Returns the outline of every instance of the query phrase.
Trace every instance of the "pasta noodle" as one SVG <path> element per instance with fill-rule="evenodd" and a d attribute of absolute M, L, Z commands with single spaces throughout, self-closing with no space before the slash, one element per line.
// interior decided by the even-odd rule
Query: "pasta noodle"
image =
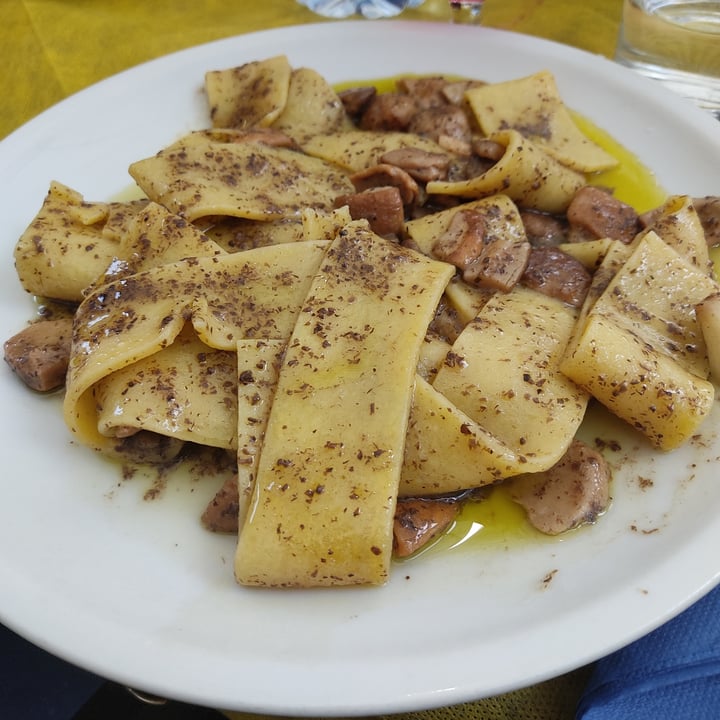
<path fill-rule="evenodd" d="M 530 76 L 504 82 L 488 84 L 467 90 L 466 98 L 483 132 L 489 136 L 506 129 L 515 129 L 562 164 L 579 172 L 594 172 L 617 166 L 617 160 L 583 135 L 573 120 L 559 93 L 554 76 L 549 71 L 543 71 Z"/>
<path fill-rule="evenodd" d="M 249 337 L 286 338 L 292 329 L 301 302 L 324 253 L 326 243 L 309 241 L 289 245 L 280 250 L 275 246 L 216 257 L 192 258 L 164 265 L 102 285 L 85 299 L 76 312 L 72 359 L 68 373 L 64 405 L 65 421 L 82 443 L 111 452 L 115 443 L 98 432 L 93 385 L 106 376 L 152 355 L 174 342 L 188 321 L 207 347 L 235 352 L 237 340 Z M 165 413 L 163 404 L 156 411 L 163 417 Z"/>
<path fill-rule="evenodd" d="M 487 171 L 471 179 L 453 182 L 443 181 L 428 182 L 427 189 L 428 193 L 448 194 L 465 198 L 476 198 L 504 194 L 520 205 L 549 213 L 559 213 L 565 211 L 576 191 L 586 183 L 581 174 L 562 165 L 515 130 L 504 130 L 490 135 L 489 139 L 505 148 L 502 158 Z"/>
<path fill-rule="evenodd" d="M 419 348 L 435 307 L 452 273 L 452 267 L 387 243 L 361 225 L 349 225 L 333 242 L 307 296 L 288 344 L 273 401 L 246 520 L 240 531 L 235 563 L 236 576 L 241 583 L 277 586 L 301 586 L 382 583 L 387 579 L 392 549 L 392 527 Z M 306 417 L 324 417 L 321 423 L 306 423 Z"/>
<path fill-rule="evenodd" d="M 268 127 L 278 116 L 286 106 L 292 69 L 286 56 L 280 55 L 265 59 L 251 62 L 239 67 L 222 70 L 209 71 L 205 75 L 205 88 L 213 127 L 224 128 L 239 128 Z"/>
<path fill-rule="evenodd" d="M 714 387 L 708 380 L 709 370 L 702 332 L 698 326 L 694 311 L 695 306 L 717 290 L 717 283 L 684 259 L 655 233 L 650 231 L 640 239 L 634 250 L 584 317 L 574 341 L 570 343 L 560 367 L 563 372 L 631 425 L 644 433 L 658 447 L 668 450 L 678 446 L 692 435 L 709 412 L 714 400 Z"/>
<path fill-rule="evenodd" d="M 128 171 L 149 198 L 191 221 L 208 216 L 230 216 L 261 220 L 270 220 L 298 214 L 304 206 L 332 210 L 334 199 L 339 195 L 353 191 L 348 176 L 324 162 L 286 148 L 271 147 L 257 142 L 225 141 L 224 137 L 198 131 L 187 136 L 150 158 L 133 163 Z"/>
<path fill-rule="evenodd" d="M 559 363 L 575 324 L 576 312 L 569 306 L 528 289 L 515 287 L 510 293 L 498 293 L 487 302 L 477 316 L 463 330 L 435 379 L 433 386 L 465 413 L 494 436 L 515 454 L 514 474 L 540 471 L 553 465 L 564 453 L 583 419 L 589 395 L 560 372 Z"/>
<path fill-rule="evenodd" d="M 14 252 L 15 265 L 21 284 L 26 291 L 37 296 L 78 303 L 82 298 L 84 290 L 103 274 L 118 252 L 119 239 L 134 215 L 146 203 L 102 203 L 85 201 L 81 194 L 58 182 L 53 182 L 38 214 L 17 242 Z"/>

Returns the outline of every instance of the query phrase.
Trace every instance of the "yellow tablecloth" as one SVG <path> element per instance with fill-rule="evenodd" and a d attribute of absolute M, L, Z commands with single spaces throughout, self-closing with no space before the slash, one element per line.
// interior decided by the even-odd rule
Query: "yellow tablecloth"
<path fill-rule="evenodd" d="M 0 77 L 0 138 L 4 136 L 41 111 L 65 97 L 103 78 L 144 61 L 181 49 L 220 38 L 263 29 L 318 21 L 319 17 L 293 0 L 108 0 L 0 0 L 0 38 L 4 67 Z M 487 0 L 483 24 L 549 38 L 601 54 L 611 55 L 614 51 L 622 0 Z M 450 15 L 447 0 L 427 0 L 420 8 L 404 12 L 402 18 L 424 20 L 447 21 Z"/>
<path fill-rule="evenodd" d="M 59 100 L 110 75 L 147 60 L 203 42 L 257 30 L 323 20 L 293 0 L 105 0 L 0 0 L 0 42 L 4 62 L 0 108 L 0 139 Z M 573 45 L 595 53 L 611 56 L 614 50 L 621 11 L 622 0 L 487 0 L 482 23 L 486 25 L 536 35 Z M 565 676 L 509 694 L 472 703 L 410 715 L 415 720 L 565 720 L 573 717 L 575 705 L 591 669 L 583 668 Z M 447 0 L 428 0 L 418 9 L 404 12 L 402 18 L 435 21 L 450 21 Z"/>

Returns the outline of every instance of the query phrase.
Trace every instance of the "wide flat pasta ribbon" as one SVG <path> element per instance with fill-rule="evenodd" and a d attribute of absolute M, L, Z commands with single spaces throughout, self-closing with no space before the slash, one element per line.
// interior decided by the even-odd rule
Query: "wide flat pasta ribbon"
<path fill-rule="evenodd" d="M 563 373 L 583 387 L 615 414 L 643 434 L 659 449 L 670 450 L 680 445 L 694 433 L 710 411 L 715 397 L 714 387 L 708 379 L 709 367 L 702 331 L 697 322 L 695 306 L 718 291 L 718 285 L 708 274 L 680 255 L 652 230 L 639 238 L 634 247 L 622 250 L 618 257 L 626 259 L 597 298 L 591 295 L 560 366 Z"/>
<path fill-rule="evenodd" d="M 454 272 L 452 267 L 391 243 L 370 232 L 365 223 L 352 223 L 337 234 L 305 299 L 285 353 L 259 459 L 253 493 L 239 537 L 235 563 L 236 578 L 243 584 L 287 587 L 383 583 L 387 579 L 392 551 L 392 527 L 419 349 L 443 289 Z"/>
<path fill-rule="evenodd" d="M 76 314 L 64 405 L 65 422 L 82 443 L 112 451 L 112 442 L 98 432 L 93 385 L 111 374 L 160 351 L 173 342 L 187 322 L 191 323 L 201 340 L 212 348 L 236 352 L 236 340 L 249 337 L 286 338 L 291 331 L 302 300 L 327 247 L 326 241 L 308 241 L 213 257 L 187 259 L 114 280 L 96 289 L 81 304 Z"/>
<path fill-rule="evenodd" d="M 560 163 L 579 172 L 587 173 L 605 170 L 616 166 L 619 162 L 580 131 L 560 95 L 554 76 L 547 70 L 529 76 L 500 83 L 491 83 L 471 89 L 466 92 L 466 99 L 484 133 L 488 135 L 507 129 L 515 130 L 542 148 Z"/>
<path fill-rule="evenodd" d="M 191 221 L 210 216 L 226 216 L 265 220 L 300 215 L 302 208 L 332 209 L 336 197 L 353 192 L 353 187 L 346 173 L 321 160 L 290 149 L 234 138 L 230 132 L 198 131 L 188 135 L 151 157 L 131 163 L 129 173 L 149 198 Z"/>
<path fill-rule="evenodd" d="M 499 160 L 482 174 L 462 181 L 432 181 L 427 183 L 426 189 L 429 194 L 451 195 L 466 198 L 479 198 L 499 194 L 505 194 L 522 207 L 550 213 L 561 213 L 566 210 L 577 190 L 586 184 L 584 175 L 561 164 L 540 146 L 529 140 L 515 129 L 505 129 L 490 134 L 489 139 L 503 147 L 504 151 Z"/>

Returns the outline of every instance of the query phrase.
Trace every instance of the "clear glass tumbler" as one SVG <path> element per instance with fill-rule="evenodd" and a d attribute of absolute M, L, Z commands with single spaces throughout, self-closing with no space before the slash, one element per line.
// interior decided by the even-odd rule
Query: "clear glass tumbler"
<path fill-rule="evenodd" d="M 615 56 L 617 61 L 664 83 L 672 89 L 690 99 L 700 106 L 720 116 L 720 0 L 624 0 L 622 24 Z"/>

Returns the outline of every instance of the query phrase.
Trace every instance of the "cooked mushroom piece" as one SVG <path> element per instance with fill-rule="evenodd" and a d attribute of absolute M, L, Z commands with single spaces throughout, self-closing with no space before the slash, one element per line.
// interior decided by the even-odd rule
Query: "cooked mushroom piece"
<path fill-rule="evenodd" d="M 441 153 L 435 153 L 412 147 L 405 147 L 386 152 L 380 158 L 380 162 L 397 166 L 404 170 L 415 179 L 420 182 L 426 182 L 445 179 L 450 165 L 449 157 Z"/>
<path fill-rule="evenodd" d="M 179 456 L 185 445 L 183 440 L 158 434 L 150 431 L 141 430 L 132 434 L 125 434 L 117 439 L 118 441 L 114 449 L 128 462 L 132 463 L 154 465 L 163 465 L 174 462 Z"/>
<path fill-rule="evenodd" d="M 709 247 L 720 245 L 720 196 L 710 196 L 706 197 L 693 199 L 693 204 L 697 212 L 705 233 L 706 241 Z"/>
<path fill-rule="evenodd" d="M 239 143 L 245 142 L 250 143 L 258 143 L 272 147 L 278 147 L 292 149 L 299 149 L 297 142 L 285 133 L 274 128 L 267 128 L 259 127 L 233 133 L 227 137 L 226 141 L 230 142 Z M 215 134 L 219 134 L 216 130 Z"/>
<path fill-rule="evenodd" d="M 431 139 L 447 149 L 468 156 L 471 152 L 471 132 L 468 117 L 462 108 L 450 105 L 433 107 L 422 110 L 414 116 L 408 127 L 408 131 Z"/>
<path fill-rule="evenodd" d="M 350 179 L 358 193 L 374 187 L 392 186 L 397 187 L 400 193 L 403 204 L 407 206 L 414 204 L 418 199 L 420 192 L 419 186 L 409 173 L 397 166 L 385 163 L 381 163 L 357 172 L 351 175 Z"/>
<path fill-rule="evenodd" d="M 45 392 L 57 389 L 64 385 L 71 351 L 72 317 L 39 321 L 30 325 L 12 337 L 4 343 L 4 358 L 13 371 L 27 386 L 36 391 Z"/>
<path fill-rule="evenodd" d="M 400 93 L 376 94 L 369 102 L 365 110 L 360 117 L 358 124 L 361 129 L 368 130 L 406 131 L 417 110 L 417 104 L 411 96 Z"/>
<path fill-rule="evenodd" d="M 544 472 L 522 475 L 508 481 L 512 499 L 523 507 L 531 524 L 545 534 L 556 535 L 584 524 L 592 523 L 607 509 L 610 498 L 609 490 L 611 471 L 604 457 L 581 440 L 574 440 L 562 458 L 552 467 Z"/>
<path fill-rule="evenodd" d="M 528 242 L 511 236 L 489 235 L 483 214 L 473 210 L 460 210 L 454 214 L 445 233 L 439 237 L 432 249 L 433 254 L 440 259 L 453 264 L 462 271 L 463 280 L 480 287 L 497 290 L 508 291 L 519 281 L 526 267 L 531 248 Z"/>
<path fill-rule="evenodd" d="M 239 528 L 239 498 L 238 479 L 237 475 L 229 476 L 208 504 L 201 517 L 201 521 L 204 527 L 212 532 L 221 533 L 237 533 Z"/>
<path fill-rule="evenodd" d="M 560 249 L 552 247 L 535 247 L 531 249 L 527 265 L 520 281 L 524 286 L 560 300 L 574 307 L 581 307 L 588 293 L 592 280 L 592 276 L 580 261 Z"/>
<path fill-rule="evenodd" d="M 459 503 L 452 499 L 427 499 L 399 498 L 397 504 L 393 529 L 393 552 L 396 557 L 406 557 L 414 553 L 448 528 L 455 519 L 459 511 Z"/>
<path fill-rule="evenodd" d="M 506 147 L 500 143 L 486 138 L 474 138 L 472 141 L 472 150 L 478 157 L 495 162 L 499 161 L 502 158 L 506 151 Z"/>
<path fill-rule="evenodd" d="M 581 240 L 601 238 L 611 238 L 626 243 L 630 243 L 641 228 L 641 224 L 637 212 L 630 206 L 617 199 L 609 192 L 601 188 L 590 186 L 585 186 L 576 192 L 567 210 L 567 218 L 570 225 L 570 240 Z"/>
<path fill-rule="evenodd" d="M 372 99 L 377 95 L 377 89 L 373 86 L 364 86 L 360 87 L 350 88 L 337 93 L 344 107 L 346 112 L 351 118 L 356 119 L 360 117 L 367 107 Z"/>
<path fill-rule="evenodd" d="M 399 78 L 396 83 L 398 90 L 413 97 L 419 108 L 423 109 L 447 105 L 449 102 L 444 92 L 449 82 L 444 76 L 416 77 L 412 77 L 408 76 Z"/>
<path fill-rule="evenodd" d="M 720 384 L 720 294 L 716 294 L 707 298 L 695 308 L 696 312 L 696 316 L 704 338 L 710 367 L 710 372 L 715 382 Z"/>
<path fill-rule="evenodd" d="M 373 232 L 384 237 L 398 235 L 402 230 L 405 217 L 403 204 L 399 188 L 392 186 L 370 188 L 358 193 L 339 196 L 335 201 L 335 207 L 348 206 L 352 219 L 367 219 Z"/>
<path fill-rule="evenodd" d="M 434 255 L 438 258 L 454 265 L 461 270 L 465 270 L 470 264 L 484 252 L 486 225 L 484 217 L 481 213 L 469 210 L 460 210 L 455 213 L 446 230 L 437 240 L 432 249 Z"/>
<path fill-rule="evenodd" d="M 521 209 L 520 214 L 528 240 L 533 247 L 552 247 L 568 241 L 568 222 L 563 218 L 537 211 Z"/>

